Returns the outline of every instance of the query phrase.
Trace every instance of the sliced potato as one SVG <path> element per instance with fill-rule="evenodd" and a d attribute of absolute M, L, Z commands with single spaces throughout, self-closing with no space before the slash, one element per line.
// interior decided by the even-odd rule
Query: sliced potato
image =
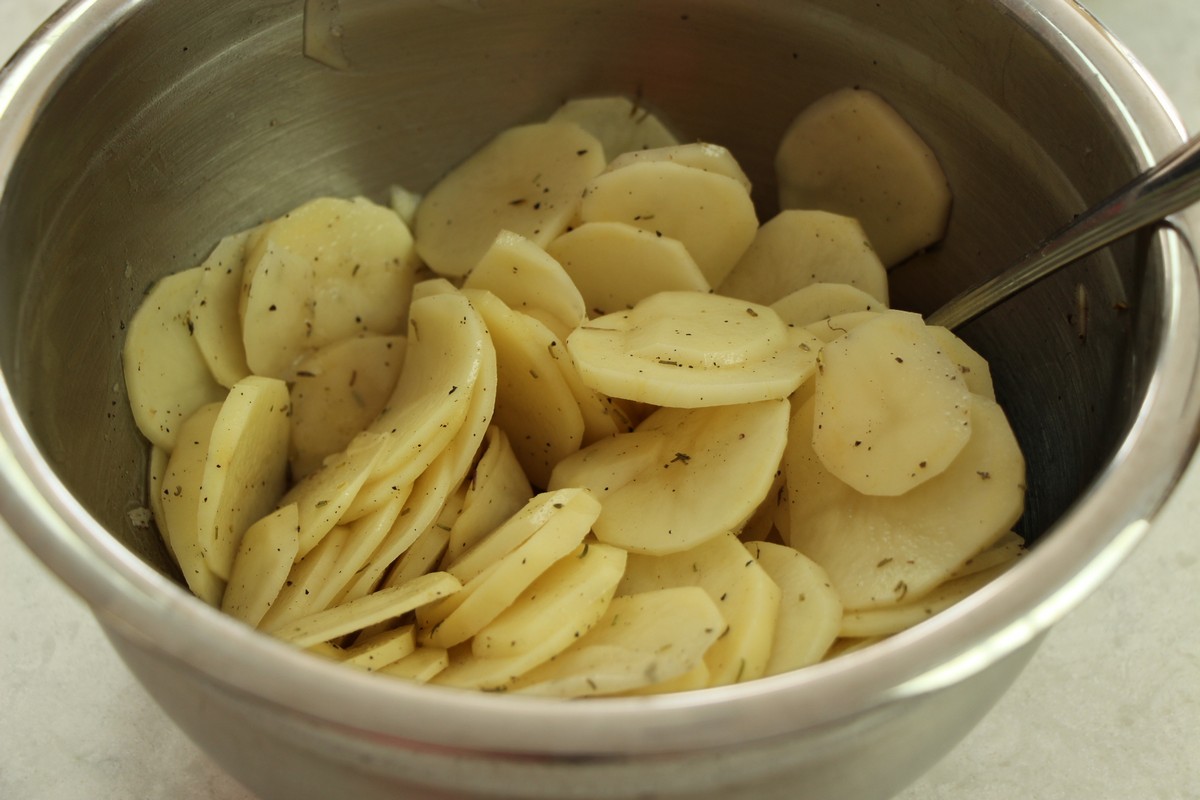
<path fill-rule="evenodd" d="M 665 161 L 720 174 L 738 181 L 748 193 L 752 190 L 751 182 L 729 150 L 719 145 L 703 142 L 692 142 L 647 149 L 642 149 L 626 151 L 611 159 L 606 171 L 612 171 L 636 163 L 652 161 Z"/>
<path fill-rule="evenodd" d="M 319 542 L 293 565 L 275 600 L 259 622 L 260 629 L 272 630 L 282 625 L 325 609 L 329 603 L 317 603 L 312 600 L 336 573 L 341 556 L 346 546 L 350 531 L 347 526 L 336 526 L 326 533 Z"/>
<path fill-rule="evenodd" d="M 970 392 L 956 365 L 945 356 L 917 314 L 887 310 L 823 347 L 816 379 L 812 447 L 827 470 L 862 494 L 898 496 L 937 476 L 951 464 L 971 438 Z"/>
<path fill-rule="evenodd" d="M 573 329 L 587 319 L 587 308 L 578 288 L 571 277 L 551 254 L 528 239 L 510 231 L 501 231 L 463 282 L 463 288 L 489 291 L 513 310 L 528 313 L 541 310 L 568 330 Z"/>
<path fill-rule="evenodd" d="M 949 577 L 962 563 L 1006 534 L 1022 513 L 1025 476 L 1023 457 L 1001 408 L 990 400 L 971 395 L 972 435 L 964 449 L 945 472 L 898 497 L 861 495 L 827 471 L 811 446 L 812 400 L 800 408 L 794 416 L 784 461 L 790 508 L 789 544 L 824 567 L 846 610 L 877 608 L 920 598 Z"/>
<path fill-rule="evenodd" d="M 483 449 L 461 509 L 449 532 L 444 563 L 450 563 L 517 512 L 533 497 L 534 493 L 502 429 L 492 426 L 487 432 Z"/>
<path fill-rule="evenodd" d="M 415 220 L 416 212 L 422 196 L 399 185 L 392 185 L 389 190 L 389 205 L 411 231 Z"/>
<path fill-rule="evenodd" d="M 930 148 L 896 110 L 876 94 L 864 89 L 841 89 L 818 100 L 798 115 L 785 133 L 775 158 L 781 208 L 821 209 L 859 219 L 882 262 L 889 267 L 939 240 L 945 231 L 951 200 L 948 182 Z"/>
<path fill-rule="evenodd" d="M 748 542 L 746 548 L 780 589 L 780 608 L 771 652 L 764 674 L 773 675 L 800 668 L 820 661 L 838 636 L 843 614 L 841 603 L 826 574 L 820 566 L 791 547 L 769 542 Z"/>
<path fill-rule="evenodd" d="M 162 492 L 163 518 L 170 551 L 174 554 L 187 585 L 194 595 L 219 608 L 226 584 L 209 566 L 200 541 L 197 524 L 197 512 L 203 497 L 202 484 L 213 428 L 223 405 L 217 401 L 201 407 L 186 418 L 178 429 L 178 444 L 169 456 L 163 477 Z"/>
<path fill-rule="evenodd" d="M 887 309 L 886 305 L 867 293 L 848 284 L 819 282 L 808 285 L 784 296 L 770 305 L 787 324 L 802 327 L 829 320 L 842 315 L 863 312 L 875 312 Z"/>
<path fill-rule="evenodd" d="M 618 405 L 610 398 L 588 386 L 584 381 L 565 346 L 566 338 L 555 334 L 543 322 L 531 317 L 525 320 L 525 325 L 530 328 L 535 339 L 542 342 L 548 342 L 547 351 L 566 384 L 578 407 L 583 424 L 580 445 L 587 445 L 618 433 L 630 431 L 633 426 Z"/>
<path fill-rule="evenodd" d="M 642 301 L 631 310 L 599 317 L 576 330 L 567 340 L 568 349 L 584 382 L 601 393 L 638 402 L 684 408 L 730 405 L 786 397 L 815 372 L 819 339 L 801 329 L 787 327 L 775 312 L 766 307 L 716 295 L 693 292 L 661 292 Z"/>
<path fill-rule="evenodd" d="M 971 392 L 992 400 L 996 399 L 990 368 L 987 361 L 951 331 L 941 326 L 927 326 L 926 331 L 935 340 L 942 351 L 958 368 L 963 380 Z"/>
<path fill-rule="evenodd" d="M 602 145 L 606 160 L 610 161 L 619 154 L 674 145 L 678 141 L 661 120 L 648 109 L 622 96 L 602 96 L 568 100 L 550 116 L 550 122 L 573 122 L 595 137 Z"/>
<path fill-rule="evenodd" d="M 169 452 L 173 449 L 181 423 L 201 406 L 221 400 L 227 393 L 211 372 L 191 333 L 188 313 L 203 273 L 198 267 L 167 276 L 158 281 L 143 300 L 129 322 L 122 354 L 124 376 L 129 402 L 137 428 L 151 443 Z"/>
<path fill-rule="evenodd" d="M 207 562 L 215 574 L 227 579 L 242 536 L 247 528 L 274 508 L 286 486 L 289 425 L 289 402 L 287 386 L 281 380 L 249 375 L 235 385 L 224 400 L 213 429 L 202 482 L 203 496 L 197 511 L 197 531 Z"/>
<path fill-rule="evenodd" d="M 710 285 L 719 286 L 752 242 L 758 227 L 757 216 L 748 192 L 737 180 L 715 173 L 667 161 L 638 162 L 601 175 L 588 183 L 579 210 L 581 222 L 623 222 L 656 234 L 660 233 L 683 243 Z"/>
<path fill-rule="evenodd" d="M 243 342 L 248 366 L 255 374 L 288 379 L 298 358 L 315 349 L 359 333 L 391 334 L 402 331 L 415 275 L 414 242 L 406 226 L 393 211 L 364 199 L 317 198 L 267 224 L 247 253 L 244 271 L 241 309 Z"/>
<path fill-rule="evenodd" d="M 221 601 L 221 610 L 256 628 L 274 603 L 289 576 L 298 552 L 298 513 L 295 505 L 287 505 L 255 522 L 245 531 L 231 569 L 230 577 Z"/>
<path fill-rule="evenodd" d="M 162 540 L 170 556 L 178 565 L 178 561 L 171 547 L 170 537 L 167 532 L 166 514 L 163 508 L 164 480 L 170 453 L 157 446 L 151 445 L 147 468 L 148 477 L 147 490 L 147 503 L 151 511 L 152 517 L 158 529 Z"/>
<path fill-rule="evenodd" d="M 516 679 L 511 690 L 526 694 L 562 697 L 581 697 L 625 693 L 651 685 L 669 682 L 695 669 L 725 627 L 725 622 L 716 604 L 703 589 L 692 585 L 614 598 L 604 616 L 591 630 L 556 657 Z"/>
<path fill-rule="evenodd" d="M 405 337 L 364 334 L 337 341 L 319 349 L 298 362 L 290 392 L 292 410 L 289 461 L 293 477 L 299 479 L 319 468 L 325 458 L 345 449 L 353 437 L 368 427 L 385 407 L 394 390 L 404 362 Z"/>
<path fill-rule="evenodd" d="M 423 261 L 442 277 L 461 277 L 472 270 L 502 230 L 509 230 L 543 246 L 564 231 L 577 210 L 582 189 L 603 169 L 606 161 L 600 141 L 572 122 L 550 122 L 508 128 L 442 178 L 423 198 L 416 215 L 414 230 L 417 240 L 417 250 Z"/>
<path fill-rule="evenodd" d="M 189 317 L 196 344 L 216 380 L 225 387 L 231 387 L 250 373 L 242 340 L 239 309 L 244 264 L 248 243 L 260 230 L 254 229 L 223 238 L 201 266 L 201 276 L 189 309 Z"/>
<path fill-rule="evenodd" d="M 623 596 L 659 589 L 687 586 L 699 586 L 712 598 L 726 623 L 726 629 L 704 655 L 712 687 L 759 678 L 765 673 L 772 651 L 781 603 L 780 588 L 733 533 L 726 532 L 687 550 L 661 556 L 631 554 L 617 594 Z"/>
<path fill-rule="evenodd" d="M 449 662 L 448 653 L 445 649 L 419 646 L 407 656 L 380 669 L 379 673 L 422 683 L 429 682 L 439 673 L 446 668 Z"/>
<path fill-rule="evenodd" d="M 590 315 L 599 316 L 631 308 L 642 300 L 660 291 L 688 291 L 709 292 L 711 288 L 708 280 L 682 242 L 664 235 L 622 221 L 598 221 L 583 224 L 565 233 L 548 244 L 547 250 L 560 264 L 576 285 Z"/>
<path fill-rule="evenodd" d="M 378 633 L 361 641 L 356 641 L 354 645 L 346 649 L 342 662 L 368 671 L 377 671 L 413 653 L 416 648 L 414 628 L 411 624 Z"/>
<path fill-rule="evenodd" d="M 871 246 L 859 222 L 852 218 L 817 210 L 785 210 L 762 225 L 750 245 L 717 290 L 722 294 L 764 304 L 774 303 L 794 291 L 819 281 L 853 285 L 886 306 L 889 299 L 886 270 Z"/>

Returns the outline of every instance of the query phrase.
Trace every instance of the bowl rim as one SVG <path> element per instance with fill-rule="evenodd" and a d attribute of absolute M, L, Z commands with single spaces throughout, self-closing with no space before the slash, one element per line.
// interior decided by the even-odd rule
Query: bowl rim
<path fill-rule="evenodd" d="M 106 630 L 166 660 L 196 680 L 372 737 L 475 753 L 616 755 L 723 747 L 782 736 L 953 685 L 1033 641 L 1106 578 L 1148 530 L 1150 521 L 1186 468 L 1200 435 L 1200 398 L 1194 390 L 1200 358 L 1200 287 L 1188 233 L 1200 234 L 1200 210 L 1180 214 L 1177 230 L 1164 229 L 1154 236 L 1165 293 L 1160 323 L 1165 334 L 1154 357 L 1154 375 L 1124 441 L 1111 460 L 1040 545 L 1004 576 L 934 619 L 867 649 L 801 670 L 732 686 L 655 697 L 602 699 L 580 703 L 507 696 L 388 681 L 308 656 L 211 608 L 125 550 L 70 494 L 50 468 L 21 419 L 5 378 L 0 374 L 0 515 L 27 546 L 90 606 Z M 1082 74 L 1101 77 L 1094 85 L 1140 167 L 1147 166 L 1183 141 L 1183 128 L 1165 96 L 1141 66 L 1099 23 L 1073 4 L 1050 4 L 1041 9 L 1017 0 L 995 0 L 1043 40 L 1068 42 L 1062 55 Z M 54 14 L 0 72 L 0 187 L 4 186 L 33 120 L 69 66 L 141 4 L 141 0 L 74 0 Z M 1107 491 L 1114 485 L 1135 486 L 1122 492 Z"/>

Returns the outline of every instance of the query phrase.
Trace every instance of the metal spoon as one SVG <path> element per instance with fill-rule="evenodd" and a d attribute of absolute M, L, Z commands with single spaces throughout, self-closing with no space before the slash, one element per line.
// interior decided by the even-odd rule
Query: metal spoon
<path fill-rule="evenodd" d="M 1104 247 L 1117 239 L 1200 201 L 1200 136 L 1194 136 L 1165 159 L 1046 239 L 1042 244 L 1001 273 L 958 295 L 927 317 L 927 323 L 954 329 L 974 319 L 1028 286 L 1078 259 Z"/>

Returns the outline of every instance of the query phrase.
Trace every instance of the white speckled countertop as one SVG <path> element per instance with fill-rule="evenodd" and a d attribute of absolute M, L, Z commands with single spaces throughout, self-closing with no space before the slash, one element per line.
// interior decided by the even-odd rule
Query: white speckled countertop
<path fill-rule="evenodd" d="M 945 759 L 900 796 L 898 800 L 1075 800 L 1200 800 L 1200 463 L 1194 463 L 1145 542 L 1107 583 L 1051 632 L 1020 679 L 984 721 Z M 169 798 L 173 800 L 249 800 L 251 796 L 190 743 L 152 702 L 118 660 L 84 605 L 59 584 L 0 523 L 0 798 L 7 800 L 77 800 L 99 798 Z M 1092 0 L 1086 4 L 1150 69 L 1177 105 L 1190 131 L 1200 131 L 1200 4 L 1194 0 Z M 58 0 L 0 0 L 0 58 L 7 58 L 29 32 L 58 5 Z"/>

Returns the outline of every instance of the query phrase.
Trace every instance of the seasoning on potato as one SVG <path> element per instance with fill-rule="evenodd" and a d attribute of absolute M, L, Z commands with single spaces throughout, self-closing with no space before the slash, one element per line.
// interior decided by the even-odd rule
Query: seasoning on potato
<path fill-rule="evenodd" d="M 950 200 L 932 154 L 882 98 L 847 89 L 802 112 L 778 151 L 785 211 L 761 225 L 750 199 L 750 182 L 730 151 L 707 142 L 683 144 L 658 119 L 623 98 L 574 99 L 545 121 L 502 132 L 423 195 L 395 188 L 391 208 L 360 199 L 319 198 L 260 226 L 224 238 L 203 265 L 163 279 L 148 295 L 130 325 L 123 362 L 134 421 L 152 445 L 149 507 L 192 593 L 251 626 L 348 667 L 451 688 L 577 698 L 694 690 L 788 672 L 865 646 L 942 611 L 1005 572 L 1025 550 L 1013 527 L 1024 505 L 1024 460 L 994 393 L 986 361 L 952 333 L 889 306 L 886 267 L 939 237 Z M 855 182 L 855 166 L 898 157 L 924 177 L 903 189 L 917 216 L 874 213 L 893 200 L 894 185 L 847 208 L 837 197 L 871 192 Z M 839 185 L 814 187 L 805 164 L 836 165 Z"/>

